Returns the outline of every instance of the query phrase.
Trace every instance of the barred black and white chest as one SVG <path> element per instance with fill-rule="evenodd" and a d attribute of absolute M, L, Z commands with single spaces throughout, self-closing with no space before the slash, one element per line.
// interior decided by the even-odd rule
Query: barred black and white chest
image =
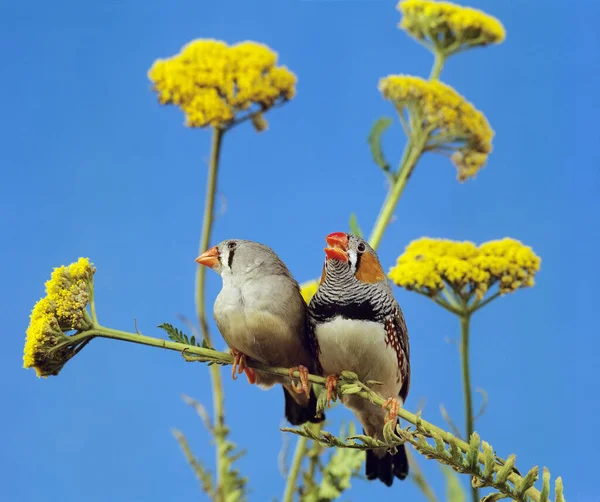
<path fill-rule="evenodd" d="M 406 326 L 402 313 L 387 284 L 360 284 L 360 287 L 348 287 L 347 281 L 340 279 L 337 283 L 335 277 L 329 276 L 327 283 L 320 287 L 309 305 L 309 318 L 311 334 L 320 365 L 324 375 L 337 374 L 344 370 L 354 371 L 362 381 L 376 380 L 384 384 L 376 389 L 383 397 L 398 396 L 404 401 L 408 393 L 410 377 L 409 347 Z"/>

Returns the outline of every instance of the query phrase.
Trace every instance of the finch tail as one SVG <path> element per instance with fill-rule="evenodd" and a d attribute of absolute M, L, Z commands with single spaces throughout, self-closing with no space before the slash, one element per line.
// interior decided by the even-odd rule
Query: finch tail
<path fill-rule="evenodd" d="M 382 457 L 378 457 L 373 450 L 366 450 L 366 459 L 365 472 L 367 479 L 371 480 L 378 479 L 383 482 L 387 487 L 392 486 L 394 477 L 403 480 L 408 476 L 409 470 L 408 458 L 406 452 L 405 445 L 403 444 L 397 447 L 397 452 L 393 455 L 388 452 Z"/>
<path fill-rule="evenodd" d="M 288 390 L 284 386 L 283 388 L 285 399 L 285 418 L 293 425 L 298 426 L 308 422 L 315 423 L 319 423 L 325 420 L 325 414 L 323 413 L 317 416 L 317 398 L 311 386 L 310 396 L 307 404 L 303 405 L 296 402 Z"/>

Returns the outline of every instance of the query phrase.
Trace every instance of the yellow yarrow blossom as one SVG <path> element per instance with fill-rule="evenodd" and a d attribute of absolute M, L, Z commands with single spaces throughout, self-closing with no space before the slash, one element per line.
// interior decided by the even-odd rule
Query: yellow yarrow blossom
<path fill-rule="evenodd" d="M 48 298 L 53 302 L 56 307 L 56 316 L 61 326 L 66 329 L 80 329 L 86 327 L 85 310 L 89 300 L 89 289 L 94 270 L 88 258 L 80 258 L 78 261 L 68 266 L 62 266 L 54 269 L 50 280 L 45 283 Z"/>
<path fill-rule="evenodd" d="M 409 122 L 420 129 L 412 133 L 426 135 L 425 150 L 436 151 L 449 148 L 455 150 L 452 159 L 458 170 L 458 180 L 463 181 L 474 176 L 485 164 L 492 149 L 492 141 L 494 134 L 484 114 L 479 111 L 462 96 L 451 87 L 438 81 L 430 81 L 417 77 L 405 75 L 391 75 L 380 80 L 379 89 L 383 96 L 393 102 L 400 114 L 404 114 L 406 109 L 409 116 Z"/>
<path fill-rule="evenodd" d="M 55 314 L 55 306 L 47 296 L 36 303 L 31 313 L 29 326 L 26 332 L 26 341 L 24 349 L 23 362 L 24 368 L 34 368 L 38 377 L 46 377 L 50 375 L 54 375 L 58 373 L 66 361 L 62 362 L 60 357 L 53 358 L 47 356 L 49 350 L 53 349 L 61 342 L 65 341 L 67 338 L 62 332 Z"/>
<path fill-rule="evenodd" d="M 410 243 L 389 272 L 390 279 L 397 285 L 409 290 L 414 290 L 431 297 L 436 297 L 446 286 L 467 300 L 474 295 L 480 301 L 491 286 L 498 284 L 501 294 L 512 292 L 520 288 L 533 286 L 535 273 L 539 270 L 541 261 L 531 248 L 516 240 L 508 238 L 484 243 L 478 246 L 470 242 L 462 242 L 440 239 L 421 238 Z"/>
<path fill-rule="evenodd" d="M 91 328 L 91 322 L 86 310 L 92 286 L 91 282 L 95 270 L 88 258 L 80 258 L 77 262 L 56 268 L 52 273 L 50 280 L 45 283 L 47 295 L 36 303 L 30 316 L 30 323 L 27 329 L 23 358 L 24 368 L 34 368 L 38 377 L 46 377 L 50 375 L 57 375 L 69 358 L 76 353 L 76 347 L 66 344 L 57 350 L 57 346 L 70 339 L 65 333 L 74 330 L 83 330 Z"/>
<path fill-rule="evenodd" d="M 308 304 L 316 292 L 319 286 L 319 280 L 314 280 L 305 283 L 301 285 L 301 293 L 306 303 Z"/>
<path fill-rule="evenodd" d="M 168 59 L 158 59 L 147 73 L 162 105 L 173 104 L 179 106 L 186 114 L 186 125 L 190 127 L 226 127 L 234 121 L 238 113 L 255 105 L 263 112 L 279 102 L 291 99 L 295 94 L 296 76 L 284 66 L 277 66 L 277 54 L 265 45 L 248 41 L 230 46 L 221 41 L 202 39 L 197 39 L 184 46 L 180 53 Z"/>
<path fill-rule="evenodd" d="M 397 6 L 398 10 L 402 12 L 402 19 L 399 26 L 420 42 L 435 50 L 439 51 L 447 56 L 456 52 L 472 47 L 498 44 L 504 41 L 506 35 L 504 27 L 499 20 L 476 9 L 461 6 L 448 2 L 441 2 L 429 0 L 401 0 Z"/>

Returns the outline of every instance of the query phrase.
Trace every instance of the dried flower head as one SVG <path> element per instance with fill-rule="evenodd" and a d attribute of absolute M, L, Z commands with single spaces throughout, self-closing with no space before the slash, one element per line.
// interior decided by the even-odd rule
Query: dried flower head
<path fill-rule="evenodd" d="M 277 66 L 277 54 L 265 45 L 248 41 L 230 47 L 222 41 L 203 39 L 197 39 L 184 46 L 180 53 L 168 59 L 158 59 L 147 73 L 162 105 L 173 104 L 179 106 L 186 114 L 186 125 L 190 127 L 226 127 L 232 123 L 240 111 L 247 110 L 254 104 L 258 111 L 266 111 L 277 103 L 291 99 L 295 94 L 296 76 L 284 66 Z"/>
<path fill-rule="evenodd" d="M 474 47 L 500 43 L 506 38 L 505 29 L 499 20 L 476 9 L 461 6 L 448 2 L 442 2 L 427 0 L 401 0 L 397 7 L 402 14 L 402 19 L 399 26 L 420 42 L 432 50 L 436 50 L 447 56 Z"/>
<path fill-rule="evenodd" d="M 409 114 L 407 122 L 414 128 L 418 128 L 418 132 L 427 135 L 425 150 L 440 152 L 453 151 L 452 159 L 458 170 L 458 180 L 463 181 L 474 176 L 485 164 L 492 149 L 492 139 L 494 134 L 484 114 L 479 111 L 462 96 L 451 87 L 438 81 L 428 81 L 418 77 L 403 75 L 391 75 L 380 80 L 379 88 L 384 98 L 391 100 L 401 115 Z"/>
<path fill-rule="evenodd" d="M 93 274 L 95 270 L 87 258 L 80 258 L 77 262 L 54 269 L 50 280 L 45 283 L 47 296 L 41 299 L 35 304 L 30 317 L 30 323 L 27 329 L 23 360 L 25 368 L 34 368 L 38 377 L 46 377 L 52 375 L 57 375 L 64 365 L 80 348 L 75 344 L 69 344 L 69 337 L 65 333 L 74 330 L 83 330 L 92 328 L 92 324 L 86 309 L 91 293 Z"/>
<path fill-rule="evenodd" d="M 498 284 L 500 294 L 513 292 L 521 288 L 534 286 L 534 275 L 539 270 L 541 261 L 531 248 L 516 240 L 508 238 L 484 243 L 478 247 L 470 242 L 462 242 L 440 239 L 421 238 L 410 243 L 389 272 L 390 279 L 397 285 L 409 290 L 414 290 L 431 297 L 435 297 L 448 285 L 453 292 L 468 300 L 474 295 L 477 300 L 481 300 L 491 286 Z"/>

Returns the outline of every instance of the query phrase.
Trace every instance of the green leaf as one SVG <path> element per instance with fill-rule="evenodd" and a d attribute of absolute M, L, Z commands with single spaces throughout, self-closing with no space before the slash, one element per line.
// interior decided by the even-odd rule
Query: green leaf
<path fill-rule="evenodd" d="M 466 455 L 466 462 L 465 467 L 466 467 L 473 472 L 479 472 L 479 465 L 478 460 L 480 440 L 480 436 L 475 432 L 473 432 L 469 440 L 469 449 Z"/>
<path fill-rule="evenodd" d="M 172 325 L 168 323 L 163 323 L 157 326 L 157 327 L 163 330 L 167 333 L 169 339 L 175 342 L 190 345 L 189 340 L 187 336 L 180 330 L 176 328 Z"/>
<path fill-rule="evenodd" d="M 482 440 L 482 447 L 484 454 L 484 470 L 483 477 L 487 480 L 491 479 L 493 475 L 496 462 L 495 461 L 495 456 L 492 447 L 486 442 Z"/>
<path fill-rule="evenodd" d="M 466 493 L 463 487 L 457 474 L 453 470 L 446 466 L 442 465 L 441 468 L 444 475 L 446 479 L 446 486 L 447 502 L 466 502 L 467 498 Z"/>
<path fill-rule="evenodd" d="M 555 482 L 555 494 L 556 496 L 555 501 L 558 502 L 565 502 L 565 499 L 563 493 L 563 487 L 562 478 L 558 477 Z"/>
<path fill-rule="evenodd" d="M 512 471 L 516 458 L 515 454 L 511 454 L 506 461 L 504 465 L 498 472 L 496 476 L 496 483 L 500 484 L 505 483 Z"/>
<path fill-rule="evenodd" d="M 534 485 L 538 478 L 538 473 L 539 469 L 538 466 L 534 466 L 524 477 L 520 479 L 516 486 L 516 491 L 519 496 L 525 494 L 526 491 Z"/>
<path fill-rule="evenodd" d="M 391 118 L 387 117 L 381 117 L 376 120 L 372 128 L 368 137 L 368 141 L 372 154 L 373 160 L 384 172 L 389 173 L 391 168 L 389 163 L 385 159 L 382 149 L 381 142 L 382 135 L 385 131 L 393 122 Z"/>
<path fill-rule="evenodd" d="M 550 486 L 550 472 L 545 466 L 543 469 L 542 484 L 542 488 L 540 496 L 540 502 L 549 502 Z"/>
<path fill-rule="evenodd" d="M 349 223 L 351 233 L 352 233 L 362 238 L 362 232 L 359 225 L 358 226 L 357 218 L 355 213 L 351 213 Z"/>

